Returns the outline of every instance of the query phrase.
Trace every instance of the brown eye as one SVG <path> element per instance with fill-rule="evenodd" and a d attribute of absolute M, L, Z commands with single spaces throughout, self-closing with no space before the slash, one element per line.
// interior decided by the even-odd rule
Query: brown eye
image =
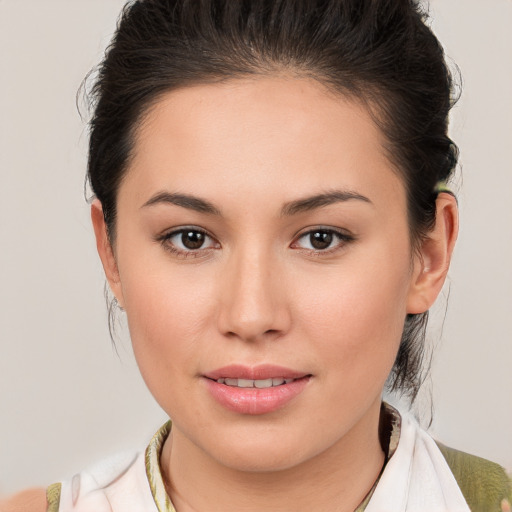
<path fill-rule="evenodd" d="M 302 234 L 293 245 L 292 243 L 292 248 L 305 249 L 312 252 L 325 253 L 341 248 L 346 244 L 354 240 L 354 236 L 345 232 L 341 232 L 334 229 L 315 229 Z"/>
<path fill-rule="evenodd" d="M 204 233 L 198 231 L 194 231 L 190 230 L 191 231 L 186 231 L 182 232 L 181 237 L 181 241 L 184 247 L 191 250 L 200 249 L 204 243 L 206 237 Z"/>
<path fill-rule="evenodd" d="M 198 254 L 204 251 L 215 248 L 218 244 L 212 237 L 202 230 L 194 228 L 182 228 L 164 235 L 158 239 L 164 247 L 172 252 L 183 254 Z"/>
<path fill-rule="evenodd" d="M 328 249 L 332 242 L 334 237 L 332 232 L 322 231 L 316 231 L 309 234 L 311 246 L 315 249 L 319 250 Z"/>

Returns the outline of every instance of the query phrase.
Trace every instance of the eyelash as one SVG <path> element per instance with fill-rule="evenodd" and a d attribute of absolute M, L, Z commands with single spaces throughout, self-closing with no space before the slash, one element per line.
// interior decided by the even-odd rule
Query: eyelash
<path fill-rule="evenodd" d="M 338 243 L 331 247 L 324 249 L 314 249 L 297 248 L 298 250 L 320 257 L 332 254 L 344 248 L 347 244 L 356 240 L 355 236 L 347 232 L 328 227 L 316 227 L 318 228 L 311 229 L 299 235 L 296 239 L 297 241 L 303 239 L 316 233 L 321 233 L 331 235 L 337 239 Z M 297 244 L 297 242 L 293 242 L 292 247 Z"/>
<path fill-rule="evenodd" d="M 307 231 L 299 235 L 291 245 L 292 248 L 317 256 L 325 256 L 336 252 L 341 249 L 347 244 L 356 240 L 355 236 L 346 232 L 331 228 L 318 227 Z M 185 227 L 169 232 L 157 237 L 156 241 L 160 242 L 164 249 L 170 252 L 176 256 L 184 259 L 204 257 L 209 254 L 212 250 L 216 250 L 219 247 L 210 247 L 184 250 L 177 248 L 174 244 L 170 243 L 170 239 L 188 232 L 202 235 L 209 239 L 216 244 L 219 245 L 211 235 L 201 228 L 190 226 L 192 227 Z M 333 247 L 329 247 L 325 249 L 311 249 L 296 247 L 298 241 L 315 233 L 321 233 L 333 236 L 338 239 L 338 243 Z"/>
<path fill-rule="evenodd" d="M 215 247 L 199 248 L 196 250 L 191 249 L 185 250 L 180 249 L 170 242 L 175 236 L 182 235 L 185 233 L 193 233 L 200 234 L 215 242 L 215 239 L 204 230 L 200 228 L 191 226 L 192 227 L 185 227 L 163 234 L 156 239 L 165 249 L 180 258 L 186 259 L 203 257 L 211 252 L 211 250 L 215 250 Z"/>

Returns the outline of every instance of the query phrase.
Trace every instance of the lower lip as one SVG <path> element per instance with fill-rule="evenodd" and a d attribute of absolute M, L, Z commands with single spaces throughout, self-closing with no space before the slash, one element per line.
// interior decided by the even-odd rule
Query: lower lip
<path fill-rule="evenodd" d="M 286 384 L 268 388 L 241 388 L 222 384 L 210 379 L 206 379 L 207 386 L 211 394 L 216 401 L 229 410 L 242 414 L 255 415 L 265 414 L 279 410 L 300 394 L 304 390 L 310 379 L 310 375 L 296 380 Z"/>

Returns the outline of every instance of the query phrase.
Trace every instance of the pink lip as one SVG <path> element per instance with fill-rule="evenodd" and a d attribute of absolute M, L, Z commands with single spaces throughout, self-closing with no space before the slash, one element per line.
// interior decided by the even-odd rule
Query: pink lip
<path fill-rule="evenodd" d="M 230 365 L 212 371 L 205 374 L 205 377 L 213 380 L 217 380 L 220 378 L 236 378 L 256 380 L 261 380 L 281 377 L 287 379 L 298 379 L 307 375 L 306 373 L 289 369 L 285 367 L 273 365 L 261 365 L 253 367 L 249 367 L 242 365 Z"/>
<path fill-rule="evenodd" d="M 242 414 L 259 415 L 276 411 L 284 406 L 300 394 L 309 382 L 311 375 L 286 368 L 272 365 L 264 365 L 253 367 L 248 367 L 240 365 L 231 365 L 209 372 L 204 375 L 208 390 L 214 399 L 228 410 Z M 286 379 L 295 379 L 290 383 L 268 388 L 240 388 L 220 383 L 216 380 L 223 378 L 234 378 L 256 380 L 262 380 L 280 377 Z"/>

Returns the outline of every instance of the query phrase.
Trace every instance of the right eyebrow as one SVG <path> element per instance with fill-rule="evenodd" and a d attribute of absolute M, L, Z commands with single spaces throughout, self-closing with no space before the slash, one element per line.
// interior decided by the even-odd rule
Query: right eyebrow
<path fill-rule="evenodd" d="M 174 193 L 163 191 L 156 194 L 143 204 L 142 207 L 143 208 L 158 204 L 171 204 L 202 213 L 211 215 L 222 216 L 220 210 L 207 200 L 194 196 L 186 194 Z"/>

